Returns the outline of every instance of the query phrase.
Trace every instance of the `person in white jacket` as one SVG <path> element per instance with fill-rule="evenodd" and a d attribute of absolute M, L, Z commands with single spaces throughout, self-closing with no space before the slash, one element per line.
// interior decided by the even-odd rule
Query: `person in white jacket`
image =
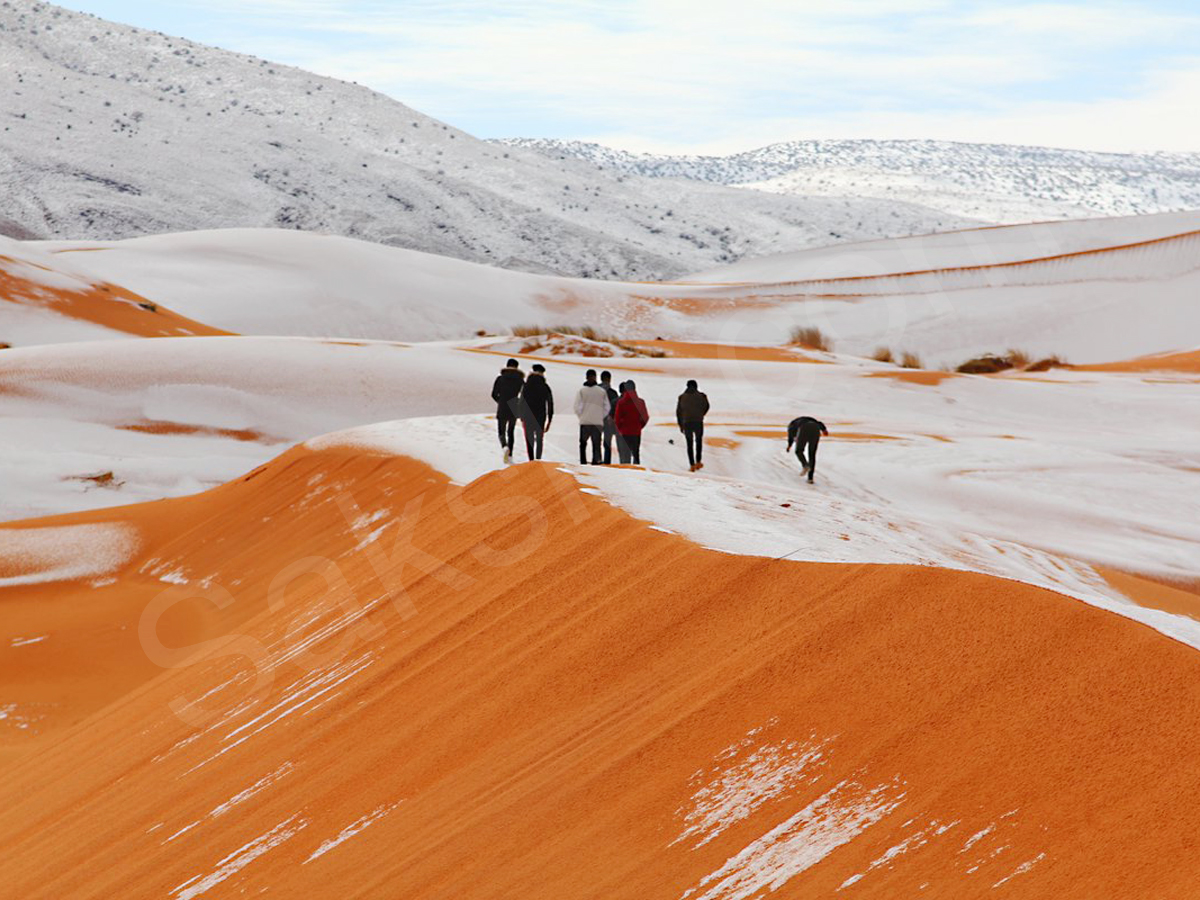
<path fill-rule="evenodd" d="M 579 421 L 580 431 L 580 464 L 587 464 L 587 445 L 591 443 L 591 465 L 598 465 L 602 464 L 601 453 L 601 439 L 604 422 L 610 411 L 610 399 L 603 387 L 597 382 L 596 371 L 590 368 L 586 373 L 584 385 L 580 388 L 574 404 L 574 409 Z"/>

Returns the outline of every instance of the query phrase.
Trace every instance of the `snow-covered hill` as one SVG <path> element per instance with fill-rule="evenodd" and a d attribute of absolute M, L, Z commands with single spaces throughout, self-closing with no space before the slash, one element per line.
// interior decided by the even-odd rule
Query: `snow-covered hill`
<path fill-rule="evenodd" d="M 100 20 L 32 0 L 8 0 L 0 5 L 0 93 L 4 125 L 0 133 L 0 224 L 17 236 L 112 239 L 164 232 L 244 226 L 293 228 L 332 233 L 509 267 L 590 277 L 663 278 L 743 258 L 851 239 L 921 233 L 957 227 L 963 220 L 910 204 L 838 197 L 800 198 L 746 192 L 719 186 L 636 178 L 579 160 L 552 160 L 539 153 L 485 143 L 368 89 L 262 60 Z"/>
<path fill-rule="evenodd" d="M 812 140 L 785 142 L 730 156 L 664 156 L 628 153 L 592 143 L 546 139 L 516 139 L 497 142 L 506 146 L 536 150 L 553 159 L 579 158 L 614 172 L 660 178 L 681 178 L 708 183 L 749 187 L 776 193 L 812 196 L 852 196 L 918 203 L 952 214 L 999 223 L 1104 215 L 1117 216 L 1200 208 L 1200 153 L 1113 154 L 1037 147 L 931 141 Z"/>

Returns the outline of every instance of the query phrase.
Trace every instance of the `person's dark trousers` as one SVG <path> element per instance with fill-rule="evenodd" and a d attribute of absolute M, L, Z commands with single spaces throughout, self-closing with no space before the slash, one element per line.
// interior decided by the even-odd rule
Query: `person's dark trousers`
<path fill-rule="evenodd" d="M 627 437 L 618 433 L 615 436 L 620 465 L 626 465 L 631 463 L 631 454 Z"/>
<path fill-rule="evenodd" d="M 686 441 L 689 464 L 694 466 L 702 461 L 703 433 L 703 422 L 684 422 L 682 428 Z"/>
<path fill-rule="evenodd" d="M 815 465 L 819 438 L 815 437 L 807 440 L 807 460 L 805 454 L 805 444 L 797 442 L 796 450 L 797 456 L 802 466 L 808 470 L 808 482 L 812 483 L 815 470 Z"/>
<path fill-rule="evenodd" d="M 587 464 L 587 445 L 591 443 L 591 465 L 601 465 L 601 446 L 602 426 L 596 425 L 580 425 L 580 464 Z"/>
<path fill-rule="evenodd" d="M 497 411 L 497 421 L 498 435 L 501 446 L 507 449 L 510 455 L 513 451 L 515 438 L 515 430 L 517 419 L 517 414 L 506 405 L 499 405 Z"/>
<path fill-rule="evenodd" d="M 545 422 L 533 415 L 529 415 L 523 418 L 523 423 L 527 453 L 530 460 L 538 460 L 542 459 Z"/>
<path fill-rule="evenodd" d="M 640 454 L 641 434 L 637 435 L 623 435 L 622 438 L 628 448 L 629 461 L 635 465 L 640 465 Z"/>
<path fill-rule="evenodd" d="M 611 418 L 608 418 L 603 427 L 602 443 L 603 455 L 602 453 L 603 464 L 608 465 L 612 463 L 612 451 L 613 441 L 616 436 L 615 426 L 613 424 Z"/>

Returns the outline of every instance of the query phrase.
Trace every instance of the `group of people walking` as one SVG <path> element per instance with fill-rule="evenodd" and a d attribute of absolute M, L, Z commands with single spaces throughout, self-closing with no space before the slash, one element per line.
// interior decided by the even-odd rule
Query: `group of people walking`
<path fill-rule="evenodd" d="M 578 422 L 580 464 L 607 465 L 612 463 L 615 442 L 619 463 L 639 465 L 642 434 L 650 419 L 645 402 L 638 394 L 635 382 L 628 379 L 613 389 L 611 372 L 589 369 L 573 403 Z M 553 393 L 545 377 L 545 366 L 536 362 L 527 378 L 522 372 L 516 359 L 509 359 L 494 383 L 491 397 L 497 404 L 497 429 L 505 463 L 513 459 L 516 426 L 518 419 L 523 423 L 528 460 L 541 460 L 545 433 L 550 429 L 554 414 Z M 693 472 L 703 468 L 704 419 L 711 406 L 695 380 L 689 380 L 676 405 L 676 422 L 685 439 L 690 468 Z M 815 470 L 817 444 L 822 435 L 828 434 L 824 424 L 807 415 L 791 421 L 788 428 L 788 452 L 795 443 L 797 456 L 810 484 Z"/>

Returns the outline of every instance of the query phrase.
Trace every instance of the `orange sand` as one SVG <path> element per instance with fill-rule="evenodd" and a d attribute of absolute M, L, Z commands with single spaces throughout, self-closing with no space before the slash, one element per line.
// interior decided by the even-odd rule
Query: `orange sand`
<path fill-rule="evenodd" d="M 864 377 L 881 378 L 891 378 L 900 381 L 928 386 L 937 386 L 947 379 L 959 377 L 957 373 L 929 370 L 904 369 L 893 371 L 880 371 L 870 373 Z"/>
<path fill-rule="evenodd" d="M 1159 354 L 1129 360 L 1098 364 L 1074 366 L 1075 370 L 1110 372 L 1127 372 L 1131 373 L 1154 372 L 1177 372 L 1189 374 L 1200 374 L 1200 349 L 1182 352 Z"/>
<path fill-rule="evenodd" d="M 628 340 L 630 345 L 662 350 L 673 358 L 716 359 L 747 361 L 827 363 L 828 362 L 806 354 L 802 351 L 780 347 L 756 347 L 668 340 Z"/>
<path fill-rule="evenodd" d="M 616 357 L 596 358 L 588 360 L 569 360 L 556 358 L 550 359 L 544 356 L 514 352 L 505 352 L 481 348 L 458 348 L 466 352 L 486 354 L 504 358 L 513 358 L 545 363 L 551 361 L 557 365 L 570 365 L 584 368 L 603 369 L 619 369 L 623 371 L 661 373 L 662 369 L 645 365 L 645 359 L 636 357 Z"/>
<path fill-rule="evenodd" d="M 0 256 L 0 300 L 47 308 L 61 315 L 86 321 L 135 336 L 156 337 L 188 335 L 225 335 L 230 333 L 186 318 L 119 286 L 108 284 L 98 284 L 77 292 L 47 288 L 24 279 L 7 270 L 15 261 L 8 257 Z M 146 304 L 154 309 L 143 308 L 137 304 Z"/>
<path fill-rule="evenodd" d="M 242 636 L 221 655 L 153 674 L 117 623 L 131 624 L 162 587 L 128 569 L 111 591 L 66 587 L 5 590 L 0 602 L 51 635 L 21 669 L 29 686 L 56 682 L 66 703 L 85 685 L 112 703 L 0 773 L 0 833 L 7 896 L 27 898 L 172 898 L 203 885 L 205 899 L 239 896 L 677 900 L 743 849 L 838 786 L 852 796 L 878 786 L 896 810 L 763 897 L 826 898 L 858 874 L 838 897 L 1192 898 L 1200 894 L 1200 864 L 1192 850 L 1200 819 L 1200 761 L 1183 749 L 1200 730 L 1200 654 L 1145 627 L 1044 590 L 978 575 L 919 567 L 803 564 L 715 553 L 638 524 L 545 463 L 489 475 L 460 492 L 415 462 L 342 451 L 294 451 L 237 482 L 195 497 L 72 517 L 72 521 L 133 520 L 146 532 L 142 552 L 225 584 L 235 601 L 225 610 L 198 598 L 159 628 L 164 640 L 182 645 L 225 630 Z M 679 838 L 696 792 L 763 745 L 785 746 L 824 743 L 823 757 L 708 843 Z M 359 551 L 332 499 L 340 492 L 362 512 L 408 510 L 411 541 L 394 549 L 390 534 Z M 346 584 L 335 594 L 315 575 L 297 575 L 272 611 L 263 596 L 275 575 L 308 556 L 334 560 Z M 246 661 L 231 649 L 278 661 L 256 703 Z M 191 726 L 170 712 L 182 700 L 230 719 Z M 926 835 L 872 870 L 870 864 L 920 830 Z"/>
<path fill-rule="evenodd" d="M 1139 605 L 1189 617 L 1200 620 L 1200 593 L 1178 586 L 1173 586 L 1161 581 L 1101 566 L 1094 566 L 1097 572 L 1114 588 Z"/>
<path fill-rule="evenodd" d="M 144 420 L 139 422 L 118 426 L 125 430 L 164 435 L 212 435 L 247 442 L 281 443 L 282 439 L 271 438 L 253 429 L 232 429 L 193 425 L 160 420 Z"/>

